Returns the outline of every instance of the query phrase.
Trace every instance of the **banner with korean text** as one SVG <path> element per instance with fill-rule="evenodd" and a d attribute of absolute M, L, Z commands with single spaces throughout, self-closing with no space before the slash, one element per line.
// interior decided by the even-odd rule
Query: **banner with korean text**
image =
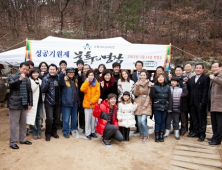
<path fill-rule="evenodd" d="M 36 66 L 43 61 L 47 62 L 49 64 L 53 63 L 58 65 L 61 60 L 67 61 L 69 67 L 77 66 L 76 65 L 77 60 L 82 59 L 85 64 L 89 64 L 93 68 L 97 68 L 100 63 L 105 64 L 108 69 L 111 69 L 114 62 L 118 62 L 121 63 L 121 69 L 131 69 L 135 68 L 135 64 L 138 59 L 144 63 L 144 69 L 151 70 L 155 70 L 159 66 L 163 66 L 166 71 L 170 70 L 171 54 L 171 45 L 160 45 L 138 44 L 132 44 L 126 41 L 118 41 L 118 38 L 114 41 L 110 41 L 106 39 L 98 40 L 76 40 L 67 39 L 60 41 L 54 41 L 48 42 L 33 40 L 26 40 L 26 61 L 30 60 L 34 62 Z"/>

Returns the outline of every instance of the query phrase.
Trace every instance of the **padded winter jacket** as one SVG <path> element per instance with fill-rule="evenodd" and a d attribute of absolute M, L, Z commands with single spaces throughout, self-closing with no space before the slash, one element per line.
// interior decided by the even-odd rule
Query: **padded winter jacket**
<path fill-rule="evenodd" d="M 80 89 L 84 94 L 83 104 L 83 108 L 95 108 L 95 106 L 98 101 L 100 97 L 100 85 L 97 81 L 95 77 L 93 81 L 91 84 L 87 81 L 85 81 L 82 85 Z"/>

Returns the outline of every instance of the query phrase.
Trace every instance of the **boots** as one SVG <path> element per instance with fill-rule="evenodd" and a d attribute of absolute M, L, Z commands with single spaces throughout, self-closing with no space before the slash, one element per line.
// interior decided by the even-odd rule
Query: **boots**
<path fill-rule="evenodd" d="M 159 131 L 156 131 L 155 134 L 155 142 L 159 142 Z"/>
<path fill-rule="evenodd" d="M 125 141 L 125 128 L 123 127 L 119 127 L 119 129 L 123 137 L 123 141 Z"/>
<path fill-rule="evenodd" d="M 129 138 L 130 128 L 126 128 L 125 131 L 125 141 L 129 141 Z"/>
<path fill-rule="evenodd" d="M 178 140 L 180 140 L 179 130 L 174 130 L 175 138 Z"/>
<path fill-rule="evenodd" d="M 165 131 L 164 138 L 169 136 L 170 132 L 170 130 L 166 129 Z"/>
<path fill-rule="evenodd" d="M 159 141 L 162 142 L 164 142 L 164 136 L 163 138 L 164 132 L 164 130 L 161 130 L 160 133 Z"/>

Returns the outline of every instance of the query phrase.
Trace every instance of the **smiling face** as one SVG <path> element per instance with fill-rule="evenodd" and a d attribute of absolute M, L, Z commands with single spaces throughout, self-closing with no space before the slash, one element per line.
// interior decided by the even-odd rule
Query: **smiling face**
<path fill-rule="evenodd" d="M 192 68 L 191 64 L 186 64 L 184 68 L 184 69 L 188 75 L 192 70 Z"/>
<path fill-rule="evenodd" d="M 73 79 L 74 75 L 75 75 L 74 72 L 71 72 L 67 73 L 67 76 L 72 79 Z"/>
<path fill-rule="evenodd" d="M 147 76 L 145 72 L 141 72 L 140 75 L 140 79 L 141 81 L 145 81 L 147 78 Z"/>
<path fill-rule="evenodd" d="M 116 97 L 113 97 L 109 99 L 110 106 L 114 106 L 116 103 Z"/>
<path fill-rule="evenodd" d="M 55 76 L 57 73 L 56 67 L 52 66 L 50 66 L 49 69 L 49 73 L 51 76 Z"/>
<path fill-rule="evenodd" d="M 90 69 L 88 65 L 84 65 L 83 68 L 83 73 L 86 74 L 89 69 Z"/>
<path fill-rule="evenodd" d="M 42 72 L 46 72 L 47 71 L 47 67 L 45 63 L 42 63 L 40 69 Z"/>
<path fill-rule="evenodd" d="M 23 66 L 19 68 L 19 72 L 22 74 L 28 74 L 29 72 L 29 66 L 23 65 L 21 65 Z"/>
<path fill-rule="evenodd" d="M 211 70 L 214 75 L 215 75 L 219 74 L 221 71 L 221 67 L 219 67 L 219 63 L 214 63 L 213 65 L 212 63 Z"/>
<path fill-rule="evenodd" d="M 176 67 L 175 74 L 178 78 L 179 77 L 182 76 L 183 72 L 183 70 L 182 69 L 178 67 L 177 69 Z"/>
<path fill-rule="evenodd" d="M 33 74 L 31 75 L 34 80 L 37 80 L 39 76 L 39 73 L 37 72 L 33 72 L 35 73 L 31 73 Z"/>
<path fill-rule="evenodd" d="M 124 71 L 123 70 L 122 75 L 123 78 L 126 82 L 128 79 L 128 74 Z"/>
<path fill-rule="evenodd" d="M 65 63 L 61 63 L 60 67 L 60 71 L 61 70 L 65 69 L 66 71 L 67 65 Z"/>
<path fill-rule="evenodd" d="M 104 67 L 101 65 L 98 69 L 101 74 L 104 70 Z"/>
<path fill-rule="evenodd" d="M 90 82 L 92 82 L 94 78 L 94 74 L 92 73 L 91 72 L 88 76 L 89 83 Z"/>
<path fill-rule="evenodd" d="M 163 84 L 164 82 L 164 76 L 162 75 L 160 75 L 157 80 L 159 84 Z"/>
<path fill-rule="evenodd" d="M 123 98 L 126 103 L 128 101 L 130 97 L 127 95 L 123 95 Z"/>
<path fill-rule="evenodd" d="M 204 71 L 204 69 L 202 65 L 196 65 L 195 67 L 195 71 L 196 75 L 201 75 Z"/>
<path fill-rule="evenodd" d="M 111 80 L 111 75 L 112 74 L 108 73 L 104 76 L 105 81 L 107 81 L 107 82 Z"/>
<path fill-rule="evenodd" d="M 120 69 L 120 67 L 119 66 L 115 66 L 113 69 L 114 73 L 119 73 Z"/>
<path fill-rule="evenodd" d="M 141 72 L 142 68 L 143 68 L 142 63 L 137 63 L 136 66 L 136 70 L 139 72 Z"/>

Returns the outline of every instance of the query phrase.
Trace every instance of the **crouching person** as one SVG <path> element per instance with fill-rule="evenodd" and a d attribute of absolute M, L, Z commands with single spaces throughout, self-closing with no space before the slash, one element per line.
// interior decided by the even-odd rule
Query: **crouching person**
<path fill-rule="evenodd" d="M 185 82 L 183 88 L 180 88 L 178 85 L 180 80 L 178 77 L 174 77 L 171 79 L 171 83 L 170 92 L 171 90 L 170 102 L 166 123 L 166 129 L 164 137 L 165 137 L 169 136 L 170 132 L 171 124 L 172 119 L 173 121 L 173 126 L 175 137 L 178 141 L 180 139 L 179 132 L 179 122 L 181 110 L 180 109 L 181 101 L 181 97 L 187 96 L 188 94 L 188 92 L 187 87 Z"/>
<path fill-rule="evenodd" d="M 19 149 L 18 145 L 16 144 L 18 139 L 17 136 L 17 128 L 19 125 L 19 140 L 21 144 L 31 145 L 32 143 L 26 140 L 26 115 L 28 111 L 29 108 L 29 110 L 32 108 L 33 104 L 33 99 L 30 79 L 26 76 L 28 74 L 29 68 L 29 64 L 28 64 L 24 62 L 20 64 L 19 70 L 17 73 L 10 75 L 9 79 L 9 83 L 10 91 L 8 103 L 9 113 L 10 135 L 10 139 L 9 144 L 12 149 Z"/>
<path fill-rule="evenodd" d="M 69 132 L 76 133 L 77 127 L 77 114 L 79 98 L 79 93 L 78 88 L 77 81 L 74 77 L 75 73 L 74 74 L 75 70 L 72 68 L 67 68 L 66 71 L 63 68 L 59 76 L 59 86 L 60 86 L 62 90 L 61 95 L 61 102 L 62 108 L 61 106 L 62 114 L 63 130 L 62 130 L 64 138 L 69 138 Z M 69 122 L 71 116 L 71 127 L 70 129 Z M 66 75 L 65 76 L 65 71 L 66 73 Z"/>
<path fill-rule="evenodd" d="M 107 98 L 107 99 L 102 102 L 102 104 L 99 103 L 101 103 L 101 99 L 99 99 L 98 104 L 96 104 L 93 114 L 94 117 L 98 118 L 98 120 L 96 128 L 96 132 L 103 136 L 102 142 L 105 146 L 109 147 L 111 146 L 110 141 L 111 138 L 113 138 L 119 141 L 123 141 L 123 137 L 119 130 L 118 122 L 117 117 L 117 112 L 118 108 L 116 104 L 117 98 L 116 94 L 110 93 Z"/>

